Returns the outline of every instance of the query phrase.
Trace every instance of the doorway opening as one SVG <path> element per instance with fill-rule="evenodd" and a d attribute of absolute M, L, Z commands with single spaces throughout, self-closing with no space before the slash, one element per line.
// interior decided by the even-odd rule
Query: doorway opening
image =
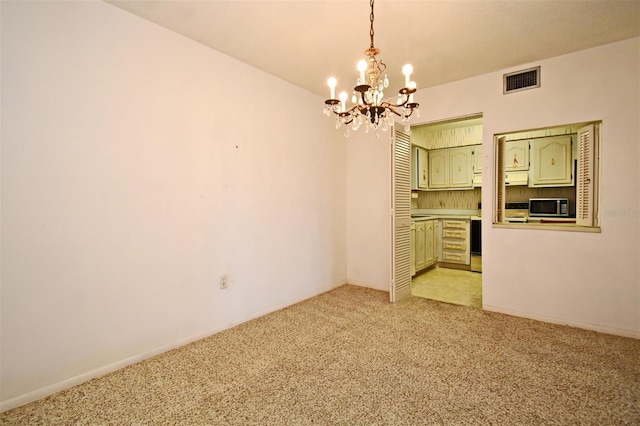
<path fill-rule="evenodd" d="M 482 199 L 483 141 L 482 114 L 439 122 L 413 126 L 410 131 L 411 149 L 410 175 L 411 181 L 411 295 L 466 306 L 482 307 L 482 247 L 481 240 L 482 224 Z"/>

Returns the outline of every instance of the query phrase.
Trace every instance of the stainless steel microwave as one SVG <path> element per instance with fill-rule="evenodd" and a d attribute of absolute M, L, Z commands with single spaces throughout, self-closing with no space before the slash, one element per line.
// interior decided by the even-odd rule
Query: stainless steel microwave
<path fill-rule="evenodd" d="M 569 217 L 569 202 L 567 198 L 533 198 L 529 200 L 529 216 L 534 217 Z"/>

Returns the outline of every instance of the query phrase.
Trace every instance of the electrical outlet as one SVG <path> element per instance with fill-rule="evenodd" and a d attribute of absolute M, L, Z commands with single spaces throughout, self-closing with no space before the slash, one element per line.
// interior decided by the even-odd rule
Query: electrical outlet
<path fill-rule="evenodd" d="M 227 275 L 222 275 L 220 279 L 220 288 L 223 289 L 227 289 L 228 279 Z"/>

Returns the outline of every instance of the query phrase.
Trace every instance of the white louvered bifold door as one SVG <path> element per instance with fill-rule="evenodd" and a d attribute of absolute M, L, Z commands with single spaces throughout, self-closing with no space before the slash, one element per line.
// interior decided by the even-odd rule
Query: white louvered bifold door
<path fill-rule="evenodd" d="M 399 131 L 394 125 L 391 145 L 392 153 L 392 264 L 392 268 L 390 291 L 391 302 L 396 302 L 411 295 L 411 270 L 410 266 L 411 252 L 410 236 L 411 210 L 410 171 L 411 149 L 411 144 L 409 135 Z"/>
<path fill-rule="evenodd" d="M 595 180 L 595 170 L 597 166 L 596 159 L 596 139 L 595 126 L 592 124 L 579 129 L 577 133 L 578 143 L 578 164 L 577 183 L 576 188 L 577 192 L 576 209 L 576 224 L 583 226 L 596 226 L 595 219 L 597 200 L 597 188 Z"/>
<path fill-rule="evenodd" d="M 505 168 L 506 160 L 505 162 L 506 150 L 506 137 L 501 137 L 496 140 L 495 145 L 495 192 L 496 196 L 495 200 L 494 219 L 494 223 L 500 223 L 504 222 L 505 200 Z"/>

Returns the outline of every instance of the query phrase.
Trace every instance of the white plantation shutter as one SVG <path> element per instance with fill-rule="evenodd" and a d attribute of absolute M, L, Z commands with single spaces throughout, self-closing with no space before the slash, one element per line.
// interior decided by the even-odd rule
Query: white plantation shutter
<path fill-rule="evenodd" d="M 497 139 L 495 146 L 495 179 L 496 191 L 494 223 L 501 223 L 504 221 L 505 199 L 505 188 L 506 140 L 505 136 Z"/>
<path fill-rule="evenodd" d="M 411 295 L 411 269 L 410 265 L 411 255 L 410 235 L 411 213 L 410 168 L 411 152 L 411 144 L 409 135 L 400 131 L 394 126 L 392 133 L 391 155 L 392 161 L 392 265 L 390 292 L 390 302 L 396 302 Z"/>
<path fill-rule="evenodd" d="M 577 181 L 576 190 L 577 194 L 576 207 L 576 224 L 583 226 L 596 226 L 596 220 L 595 222 L 597 203 L 597 186 L 595 180 L 597 163 L 596 150 L 597 145 L 595 127 L 593 123 L 578 130 L 577 136 L 578 140 L 578 154 Z"/>

